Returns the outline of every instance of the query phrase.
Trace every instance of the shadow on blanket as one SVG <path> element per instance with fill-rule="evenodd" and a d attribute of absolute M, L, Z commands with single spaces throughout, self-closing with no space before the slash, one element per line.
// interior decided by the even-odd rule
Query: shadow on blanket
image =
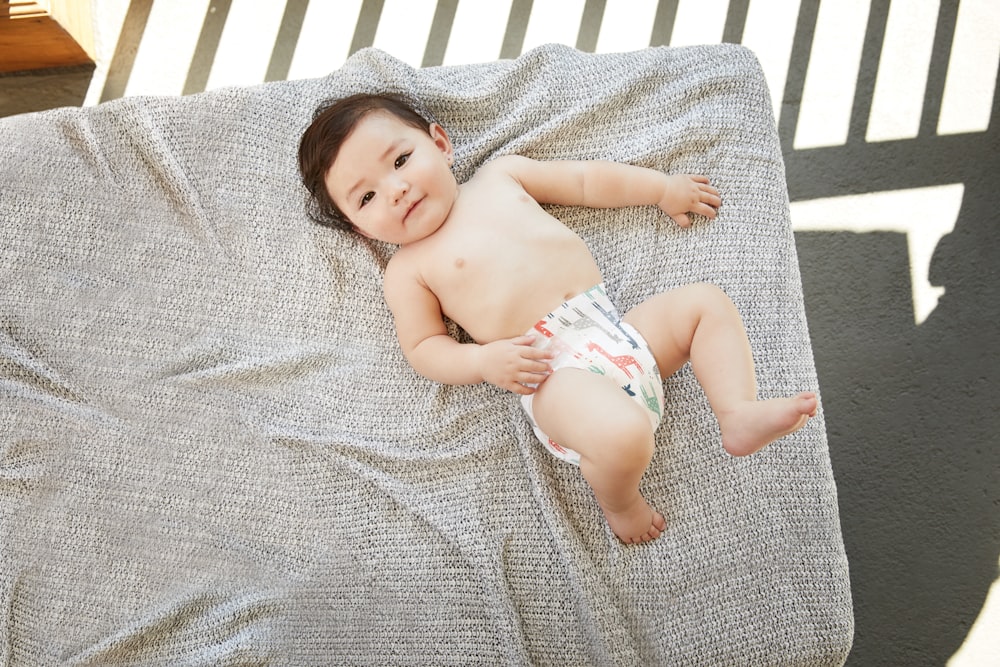
<path fill-rule="evenodd" d="M 763 75 L 749 50 L 725 45 L 596 56 L 548 45 L 512 61 L 417 71 L 375 50 L 362 51 L 329 77 L 171 98 L 128 98 L 85 109 L 63 109 L 0 120 L 2 256 L 0 327 L 0 609 L 0 654 L 11 664 L 247 664 L 841 664 L 849 650 L 853 629 L 849 586 L 822 412 L 805 429 L 747 460 L 730 459 L 720 448 L 715 420 L 688 367 L 666 382 L 667 409 L 643 492 L 668 517 L 668 532 L 653 544 L 625 548 L 613 538 L 577 469 L 552 459 L 535 441 L 514 397 L 490 386 L 440 387 L 417 376 L 401 356 L 380 291 L 380 273 L 391 250 L 308 223 L 295 164 L 297 141 L 318 101 L 362 90 L 405 91 L 422 100 L 455 139 L 460 179 L 496 155 L 517 152 L 537 158 L 603 158 L 710 176 L 727 201 L 717 221 L 680 231 L 652 209 L 553 211 L 591 245 L 613 298 L 625 309 L 657 291 L 697 280 L 721 284 L 743 312 L 754 351 L 762 397 L 817 387 L 788 212 L 783 166 Z"/>

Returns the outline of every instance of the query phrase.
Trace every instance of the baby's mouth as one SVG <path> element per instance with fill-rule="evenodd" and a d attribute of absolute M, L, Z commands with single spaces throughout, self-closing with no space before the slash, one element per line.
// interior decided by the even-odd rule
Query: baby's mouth
<path fill-rule="evenodd" d="M 404 224 L 406 223 L 410 216 L 413 211 L 422 203 L 423 199 L 421 198 L 416 201 L 409 207 L 404 215 L 403 220 Z"/>

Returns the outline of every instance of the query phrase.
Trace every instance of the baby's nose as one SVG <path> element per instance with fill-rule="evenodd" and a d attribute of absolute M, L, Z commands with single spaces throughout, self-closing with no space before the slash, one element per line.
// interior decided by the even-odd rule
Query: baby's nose
<path fill-rule="evenodd" d="M 409 185 L 407 181 L 403 179 L 396 179 L 393 185 L 393 196 L 394 202 L 398 202 L 409 192 Z"/>

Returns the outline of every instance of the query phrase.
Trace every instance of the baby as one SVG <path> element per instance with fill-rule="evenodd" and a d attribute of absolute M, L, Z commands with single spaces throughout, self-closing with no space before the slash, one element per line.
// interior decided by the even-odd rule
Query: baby
<path fill-rule="evenodd" d="M 402 351 L 415 370 L 433 381 L 450 384 L 490 383 L 518 394 L 540 442 L 558 457 L 578 465 L 614 533 L 625 543 L 655 540 L 665 528 L 665 519 L 641 496 L 639 483 L 653 456 L 654 434 L 663 412 L 663 380 L 689 361 L 717 418 L 725 450 L 735 456 L 747 455 L 802 427 L 817 411 L 817 397 L 811 392 L 758 402 L 751 351 L 738 310 L 720 288 L 698 283 L 657 294 L 621 315 L 608 298 L 598 266 L 582 239 L 543 209 L 540 204 L 610 207 L 656 205 L 682 227 L 690 226 L 689 212 L 713 219 L 722 199 L 705 176 L 669 175 L 654 170 L 604 161 L 539 161 L 512 155 L 493 159 L 461 186 L 452 173 L 453 147 L 445 129 L 423 117 L 400 96 L 359 94 L 321 108 L 300 141 L 299 169 L 322 222 L 400 247 L 385 268 L 384 291 Z M 463 344 L 448 335 L 444 316 L 461 326 L 476 343 Z"/>

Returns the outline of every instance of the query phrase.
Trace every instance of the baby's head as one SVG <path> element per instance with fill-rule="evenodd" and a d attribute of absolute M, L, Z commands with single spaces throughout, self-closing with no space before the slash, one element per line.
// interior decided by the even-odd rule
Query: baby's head
<path fill-rule="evenodd" d="M 356 231 L 355 226 L 334 202 L 326 187 L 326 176 L 336 159 L 343 144 L 361 121 L 370 114 L 376 112 L 389 114 L 405 124 L 429 133 L 432 123 L 425 118 L 402 96 L 390 94 L 375 94 L 361 93 L 323 104 L 315 111 L 313 121 L 303 134 L 299 148 L 299 167 L 301 178 L 311 197 L 310 217 L 321 224 L 348 231 Z"/>

